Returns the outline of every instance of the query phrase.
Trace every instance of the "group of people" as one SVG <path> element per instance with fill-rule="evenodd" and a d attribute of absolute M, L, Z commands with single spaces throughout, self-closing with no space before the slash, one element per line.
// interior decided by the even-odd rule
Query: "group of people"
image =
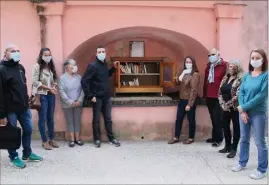
<path fill-rule="evenodd" d="M 208 55 L 209 61 L 205 69 L 204 94 L 212 123 L 212 137 L 206 140 L 215 147 L 221 146 L 224 132 L 225 146 L 219 153 L 228 153 L 227 158 L 233 158 L 236 154 L 237 146 L 241 138 L 239 162 L 232 170 L 240 171 L 246 167 L 249 156 L 250 134 L 251 126 L 254 131 L 255 142 L 258 149 L 258 169 L 249 177 L 256 179 L 264 178 L 268 165 L 267 148 L 265 139 L 266 135 L 267 92 L 268 88 L 267 59 L 266 53 L 259 49 L 253 50 L 250 55 L 249 71 L 243 75 L 243 71 L 239 60 L 232 60 L 228 63 L 221 58 L 218 50 L 214 48 Z M 49 48 L 42 48 L 32 71 L 32 88 L 31 95 L 40 97 L 41 108 L 38 112 L 38 126 L 42 141 L 42 147 L 47 150 L 60 147 L 54 140 L 54 124 L 55 96 L 59 93 L 70 139 L 68 146 L 83 145 L 80 135 L 81 116 L 83 100 L 86 99 L 92 102 L 93 112 L 92 124 L 94 143 L 95 147 L 101 147 L 100 130 L 100 115 L 103 114 L 107 136 L 110 144 L 118 147 L 121 143 L 113 136 L 111 111 L 112 105 L 109 89 L 108 78 L 113 75 L 118 61 L 113 62 L 113 66 L 110 70 L 106 61 L 106 50 L 101 46 L 96 49 L 96 60 L 88 66 L 82 78 L 78 73 L 78 67 L 75 60 L 69 58 L 64 64 L 64 73 L 58 79 L 51 52 Z M 5 50 L 4 57 L 0 65 L 0 126 L 8 124 L 17 125 L 17 120 L 21 125 L 23 132 L 22 137 L 23 155 L 21 161 L 15 149 L 8 149 L 9 156 L 14 166 L 21 168 L 27 167 L 22 160 L 39 161 L 44 159 L 31 151 L 31 136 L 33 129 L 32 118 L 29 106 L 25 70 L 20 61 L 20 52 L 17 46 L 9 45 Z M 194 143 L 196 123 L 195 117 L 196 113 L 196 103 L 200 78 L 195 59 L 188 55 L 184 60 L 184 68 L 181 74 L 176 79 L 180 86 L 180 100 L 178 106 L 174 137 L 167 143 L 171 144 L 178 143 L 185 113 L 189 122 L 189 137 L 183 144 L 189 144 Z M 230 129 L 231 120 L 233 124 L 233 138 Z M 46 125 L 48 130 L 48 138 L 46 134 Z"/>
<path fill-rule="evenodd" d="M 208 56 L 209 60 L 205 70 L 204 89 L 203 95 L 206 100 L 208 109 L 212 123 L 212 137 L 206 140 L 207 143 L 212 143 L 213 148 L 221 145 L 224 134 L 225 141 L 225 145 L 223 149 L 219 150 L 220 153 L 228 153 L 227 158 L 235 158 L 237 151 L 237 147 L 240 140 L 240 150 L 239 163 L 231 171 L 238 172 L 242 170 L 246 167 L 249 157 L 250 138 L 251 134 L 251 127 L 253 130 L 255 142 L 258 152 L 258 168 L 249 176 L 253 179 L 259 179 L 265 177 L 268 166 L 268 151 L 266 143 L 266 139 L 268 84 L 268 74 L 267 69 L 268 61 L 266 53 L 260 49 L 255 49 L 251 51 L 248 72 L 244 74 L 239 60 L 232 60 L 227 62 L 222 59 L 217 49 L 213 48 Z M 187 118 L 189 123 L 189 138 L 182 144 L 190 144 L 194 142 L 196 122 L 195 117 L 197 93 L 199 85 L 199 72 L 194 58 L 188 55 L 184 60 L 184 68 L 181 74 L 176 79 L 180 86 L 180 100 L 178 105 L 174 136 L 167 144 L 174 144 L 179 142 L 182 125 L 185 114 L 187 114 Z M 233 126 L 233 134 L 231 134 L 230 123 L 232 122 Z"/>

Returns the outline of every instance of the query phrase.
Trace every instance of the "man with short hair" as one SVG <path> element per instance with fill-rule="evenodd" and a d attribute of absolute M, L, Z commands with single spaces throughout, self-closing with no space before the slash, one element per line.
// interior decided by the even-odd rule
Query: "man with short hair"
<path fill-rule="evenodd" d="M 95 61 L 88 66 L 82 78 L 81 83 L 86 98 L 92 102 L 93 116 L 92 124 L 93 130 L 94 145 L 98 148 L 101 146 L 100 135 L 100 119 L 101 113 L 103 114 L 107 136 L 109 140 L 109 143 L 117 147 L 121 144 L 116 140 L 112 131 L 112 121 L 111 114 L 112 102 L 110 96 L 109 83 L 108 78 L 113 75 L 117 66 L 118 61 L 114 61 L 114 67 L 108 70 L 108 65 L 106 61 L 106 51 L 103 46 L 99 46 L 97 49 Z"/>
<path fill-rule="evenodd" d="M 17 46 L 13 45 L 8 45 L 5 50 L 4 57 L 0 64 L 0 125 L 4 127 L 7 123 L 17 127 L 17 120 L 21 124 L 22 130 L 22 138 L 23 154 L 22 159 L 32 161 L 39 161 L 43 160 L 43 158 L 33 153 L 31 149 L 31 137 L 33 129 L 32 120 L 32 116 L 28 104 L 28 97 L 26 81 L 25 71 L 24 67 L 20 63 L 20 52 Z M 25 163 L 18 157 L 18 154 L 15 149 L 9 149 L 8 151 L 10 159 L 12 163 L 15 167 L 22 168 L 26 167 Z"/>
<path fill-rule="evenodd" d="M 207 105 L 212 123 L 212 138 L 208 138 L 206 142 L 211 143 L 213 147 L 219 147 L 223 139 L 223 133 L 221 116 L 222 110 L 219 103 L 218 97 L 218 93 L 221 81 L 226 73 L 228 63 L 223 60 L 220 55 L 218 50 L 214 47 L 209 54 L 208 56 L 209 60 L 209 62 L 206 67 L 205 71 L 204 88 L 204 92 L 203 94 L 206 99 Z"/>

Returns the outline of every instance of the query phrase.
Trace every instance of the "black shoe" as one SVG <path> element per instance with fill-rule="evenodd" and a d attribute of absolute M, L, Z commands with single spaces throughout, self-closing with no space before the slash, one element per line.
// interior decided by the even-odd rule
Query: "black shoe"
<path fill-rule="evenodd" d="M 210 138 L 206 140 L 206 143 L 213 143 L 213 139 L 211 138 Z"/>
<path fill-rule="evenodd" d="M 100 140 L 96 140 L 95 139 L 94 144 L 96 148 L 100 148 L 101 146 L 101 141 Z"/>
<path fill-rule="evenodd" d="M 219 153 L 229 153 L 230 151 L 230 147 L 225 146 L 223 149 L 219 150 Z"/>
<path fill-rule="evenodd" d="M 212 145 L 214 147 L 219 147 L 220 146 L 222 142 L 213 142 Z"/>
<path fill-rule="evenodd" d="M 108 143 L 113 145 L 117 147 L 119 147 L 121 145 L 120 142 L 115 139 L 111 140 L 108 142 Z"/>
<path fill-rule="evenodd" d="M 74 141 L 70 141 L 69 143 L 69 147 L 74 147 L 75 146 L 75 142 Z"/>
<path fill-rule="evenodd" d="M 80 140 L 76 140 L 75 143 L 76 144 L 80 146 L 84 145 L 84 143 Z"/>
<path fill-rule="evenodd" d="M 229 154 L 228 153 L 227 158 L 234 158 L 235 157 L 237 152 L 235 151 L 237 150 L 231 150 Z"/>

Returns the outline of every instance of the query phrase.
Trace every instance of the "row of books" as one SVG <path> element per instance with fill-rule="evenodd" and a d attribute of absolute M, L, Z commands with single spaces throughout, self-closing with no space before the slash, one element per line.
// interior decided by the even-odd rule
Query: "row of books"
<path fill-rule="evenodd" d="M 139 82 L 138 78 L 136 78 L 132 81 L 126 81 L 128 82 L 123 81 L 121 82 L 122 86 L 139 86 Z"/>
<path fill-rule="evenodd" d="M 147 73 L 146 65 L 144 64 L 139 63 L 141 64 L 128 63 L 130 64 L 126 63 L 124 64 L 126 65 L 120 65 L 121 73 L 127 74 L 138 73 Z"/>

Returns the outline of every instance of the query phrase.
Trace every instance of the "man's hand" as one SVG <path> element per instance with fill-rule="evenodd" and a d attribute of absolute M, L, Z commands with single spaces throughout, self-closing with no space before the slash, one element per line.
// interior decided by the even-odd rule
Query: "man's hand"
<path fill-rule="evenodd" d="M 246 125 L 248 122 L 248 120 L 249 118 L 246 112 L 243 112 L 239 115 L 241 115 L 242 120 Z"/>
<path fill-rule="evenodd" d="M 6 118 L 2 119 L 0 119 L 0 126 L 6 126 L 7 122 Z"/>
<path fill-rule="evenodd" d="M 94 97 L 90 100 L 95 103 L 96 101 L 96 97 Z"/>
<path fill-rule="evenodd" d="M 114 61 L 113 64 L 116 69 L 118 66 L 119 65 L 117 65 L 119 61 Z"/>
<path fill-rule="evenodd" d="M 224 103 L 221 107 L 223 111 L 227 111 L 228 112 L 229 111 L 230 112 L 229 108 L 228 108 Z"/>
<path fill-rule="evenodd" d="M 74 102 L 70 105 L 73 107 L 76 107 L 76 102 Z"/>
<path fill-rule="evenodd" d="M 190 110 L 190 106 L 187 105 L 185 108 L 185 111 L 189 111 Z"/>

